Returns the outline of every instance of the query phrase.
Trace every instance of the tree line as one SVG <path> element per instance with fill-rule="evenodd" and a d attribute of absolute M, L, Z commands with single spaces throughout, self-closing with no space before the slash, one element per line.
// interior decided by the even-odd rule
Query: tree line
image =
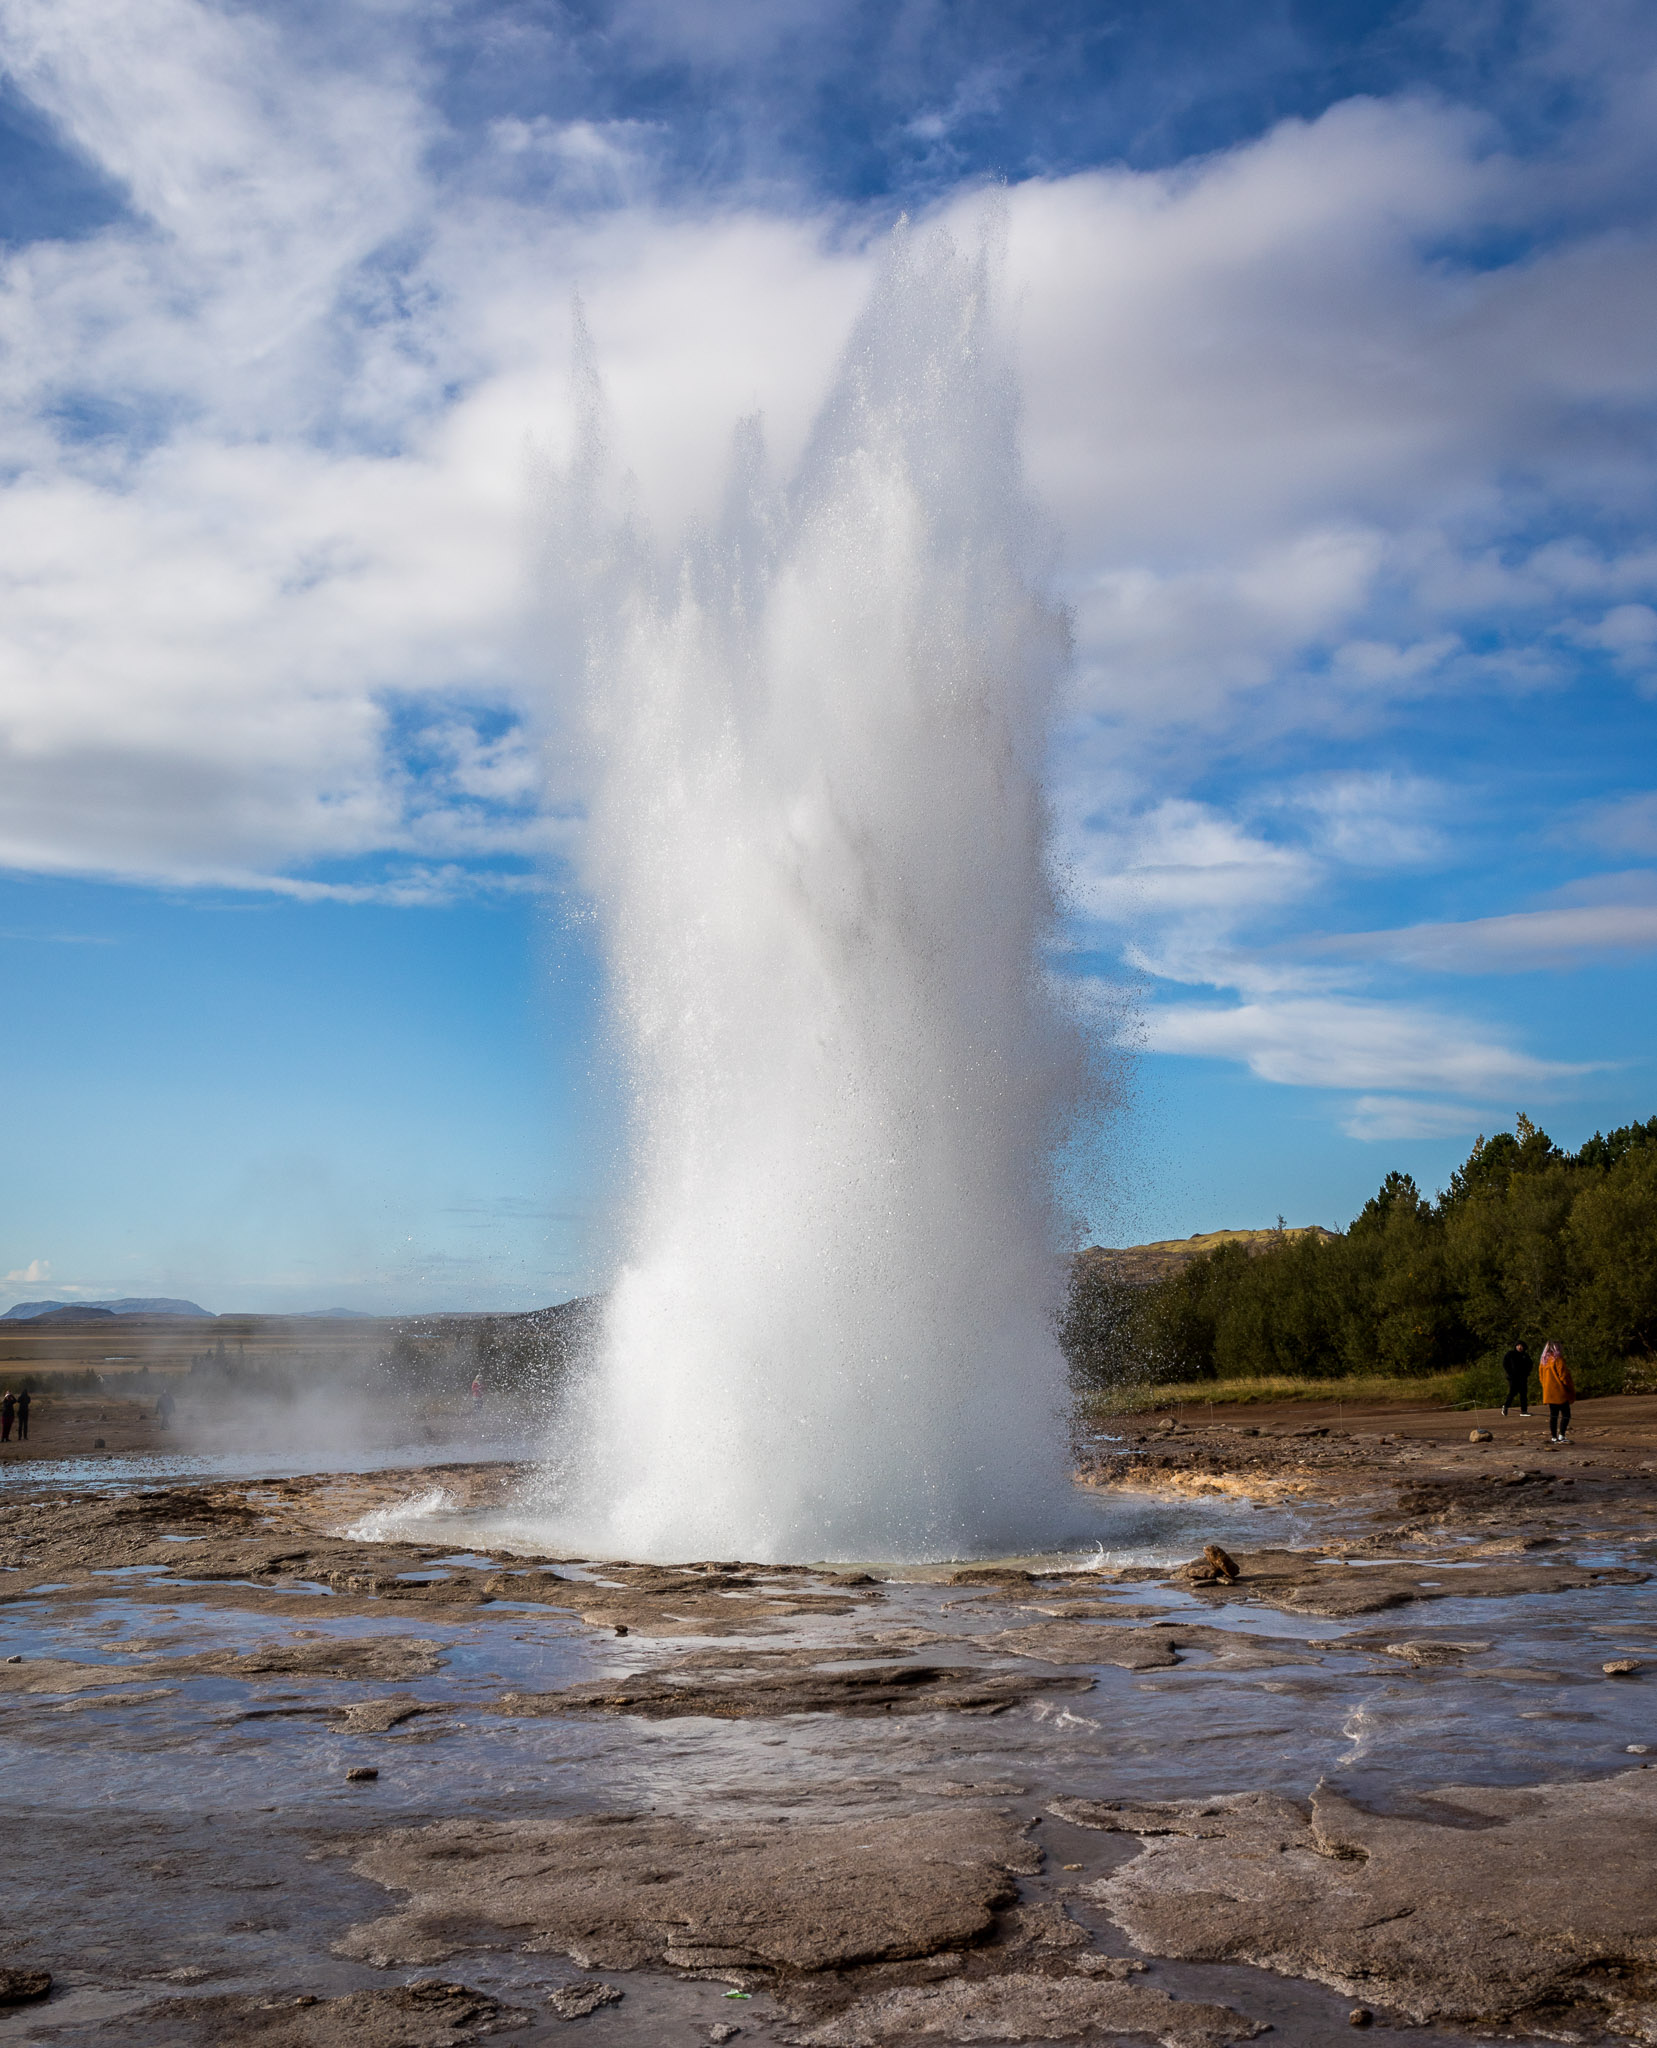
<path fill-rule="evenodd" d="M 1343 1234 L 1268 1239 L 1262 1248 L 1225 1244 L 1146 1284 L 1128 1285 L 1097 1255 L 1078 1258 L 1060 1328 L 1075 1379 L 1083 1389 L 1270 1375 L 1320 1379 L 1367 1375 L 1419 1377 L 1453 1371 L 1490 1373 L 1511 1342 L 1522 1336 L 1535 1358 L 1548 1338 L 1560 1344 L 1584 1393 L 1657 1385 L 1657 1117 L 1591 1138 L 1577 1152 L 1565 1152 L 1523 1114 L 1515 1132 L 1480 1138 L 1445 1190 L 1429 1202 L 1408 1174 L 1392 1172 Z"/>

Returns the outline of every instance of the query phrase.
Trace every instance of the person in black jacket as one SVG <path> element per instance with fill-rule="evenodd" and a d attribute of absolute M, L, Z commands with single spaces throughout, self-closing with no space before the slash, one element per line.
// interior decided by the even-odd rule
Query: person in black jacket
<path fill-rule="evenodd" d="M 1528 1391 L 1532 1366 L 1528 1351 L 1522 1339 L 1517 1339 L 1502 1359 L 1502 1368 L 1506 1379 L 1507 1393 L 1501 1410 L 1504 1418 L 1515 1400 L 1519 1402 L 1521 1415 L 1528 1417 Z"/>

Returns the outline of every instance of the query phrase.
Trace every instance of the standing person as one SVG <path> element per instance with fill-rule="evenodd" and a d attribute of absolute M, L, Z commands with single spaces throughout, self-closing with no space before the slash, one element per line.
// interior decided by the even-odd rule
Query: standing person
<path fill-rule="evenodd" d="M 1542 1396 L 1549 1406 L 1549 1442 L 1564 1443 L 1570 1421 L 1572 1404 L 1576 1393 L 1573 1379 L 1557 1345 L 1550 1340 L 1544 1347 L 1539 1363 Z"/>
<path fill-rule="evenodd" d="M 1513 1403 L 1517 1398 L 1522 1416 L 1528 1417 L 1528 1391 L 1531 1369 L 1531 1361 L 1523 1339 L 1516 1339 L 1501 1361 L 1507 1389 L 1501 1412 L 1506 1418 Z"/>
<path fill-rule="evenodd" d="M 22 1441 L 28 1440 L 29 1432 L 29 1416 L 32 1398 L 29 1388 L 25 1386 L 18 1394 L 16 1408 L 17 1440 Z"/>
<path fill-rule="evenodd" d="M 169 1429 L 174 1407 L 174 1398 L 170 1387 L 164 1388 L 156 1407 L 157 1420 L 163 1430 Z"/>
<path fill-rule="evenodd" d="M 10 1441 L 15 1409 L 15 1397 L 8 1389 L 0 1398 L 0 1442 Z"/>

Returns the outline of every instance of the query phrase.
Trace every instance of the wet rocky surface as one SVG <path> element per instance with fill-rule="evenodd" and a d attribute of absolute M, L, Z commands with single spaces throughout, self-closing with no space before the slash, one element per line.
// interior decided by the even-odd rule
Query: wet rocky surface
<path fill-rule="evenodd" d="M 1147 1418 L 1089 1447 L 1081 1468 L 1102 1515 L 1092 1554 L 951 1568 L 779 1568 L 730 1559 L 674 1568 L 539 1555 L 503 1508 L 521 1475 L 508 1465 L 54 1492 L 43 1463 L 0 1515 L 0 1816 L 8 1878 L 1 1970 L 0 2043 L 375 2043 L 734 2040 L 864 2048 L 909 2042 L 1150 2040 L 1192 2048 L 1258 2036 L 1325 2043 L 1357 2004 L 1413 2041 L 1657 2039 L 1657 1533 L 1657 1400 L 1580 1404 L 1575 1442 L 1548 1454 L 1511 1424 L 1463 1416 Z"/>

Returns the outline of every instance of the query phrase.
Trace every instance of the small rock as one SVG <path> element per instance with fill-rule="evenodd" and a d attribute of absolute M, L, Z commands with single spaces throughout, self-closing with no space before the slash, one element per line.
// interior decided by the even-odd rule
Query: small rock
<path fill-rule="evenodd" d="M 20 2004 L 45 1998 L 50 1992 L 53 1980 L 49 1972 L 14 1968 L 0 1969 L 0 2005 Z"/>
<path fill-rule="evenodd" d="M 556 1989 L 548 1994 L 548 2004 L 560 2019 L 571 2020 L 585 2017 L 602 2007 L 619 2002 L 624 1995 L 619 1989 L 597 1980 L 585 1980 Z"/>
<path fill-rule="evenodd" d="M 626 1637 L 630 1632 L 628 1626 L 623 1624 L 616 1624 L 614 1631 L 618 1637 Z"/>
<path fill-rule="evenodd" d="M 3 1661 L 7 1664 L 20 1664 L 23 1660 L 22 1654 L 13 1654 L 5 1657 Z"/>
<path fill-rule="evenodd" d="M 1401 1659 L 1416 1667 L 1443 1665 L 1456 1662 L 1466 1654 L 1487 1651 L 1491 1648 L 1490 1642 L 1455 1642 L 1436 1640 L 1408 1640 L 1383 1646 L 1383 1654 Z"/>
<path fill-rule="evenodd" d="M 740 2034 L 742 2030 L 738 2025 L 728 2022 L 718 2022 L 709 2029 L 709 2040 L 714 2043 L 726 2043 Z"/>
<path fill-rule="evenodd" d="M 1066 1871 L 1072 1872 L 1081 1871 L 1085 1866 L 1080 1863 L 1066 1863 L 1061 1867 Z"/>
<path fill-rule="evenodd" d="M 105 1439 L 101 1437 L 97 1437 L 94 1441 L 94 1448 L 105 1449 Z"/>
<path fill-rule="evenodd" d="M 1234 1581 L 1240 1576 L 1240 1569 L 1236 1563 L 1222 1547 L 1214 1543 L 1208 1543 L 1204 1549 L 1204 1558 L 1211 1565 L 1229 1582 Z"/>
<path fill-rule="evenodd" d="M 1469 1441 L 1473 1443 L 1488 1443 L 1494 1441 L 1493 1431 L 1476 1428 L 1469 1432 Z"/>
<path fill-rule="evenodd" d="M 364 1782 L 377 1780 L 379 1773 L 377 1767 L 367 1766 L 359 1766 L 348 1769 L 345 1776 L 347 1782 Z"/>
<path fill-rule="evenodd" d="M 1373 2012 L 1368 2008 L 1361 2005 L 1352 2009 L 1348 2016 L 1348 2023 L 1355 2027 L 1367 2027 L 1373 2023 Z"/>
<path fill-rule="evenodd" d="M 1650 1745 L 1642 1743 L 1635 1743 L 1626 1746 L 1626 1753 L 1637 1755 L 1645 1755 L 1650 1753 Z"/>
<path fill-rule="evenodd" d="M 1635 1676 L 1642 1668 L 1640 1661 L 1632 1658 L 1620 1658 L 1605 1662 L 1602 1666 L 1603 1673 L 1609 1677 Z"/>

